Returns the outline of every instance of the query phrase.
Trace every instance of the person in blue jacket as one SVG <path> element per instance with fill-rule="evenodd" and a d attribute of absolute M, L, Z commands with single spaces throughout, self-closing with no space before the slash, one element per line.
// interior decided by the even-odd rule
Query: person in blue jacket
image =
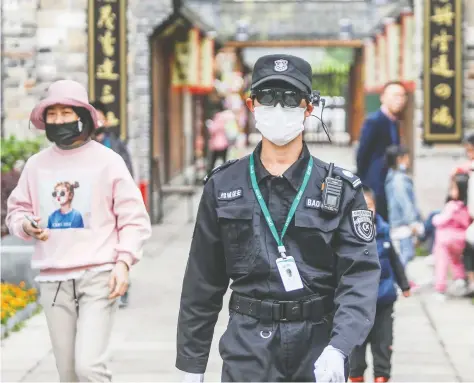
<path fill-rule="evenodd" d="M 357 155 L 357 174 L 363 183 L 373 190 L 376 198 L 378 214 L 382 216 L 386 222 L 388 219 L 388 211 L 386 201 L 384 186 L 388 169 L 385 163 L 385 157 L 386 149 L 392 145 L 400 145 L 399 121 L 404 111 L 407 99 L 406 90 L 402 83 L 394 81 L 386 84 L 383 89 L 381 96 L 381 105 L 380 109 L 367 117 L 361 130 Z"/>
<path fill-rule="evenodd" d="M 401 262 L 391 243 L 389 232 L 389 226 L 376 211 L 375 194 L 369 187 L 363 186 L 364 195 L 368 208 L 373 212 L 376 232 L 376 241 L 381 271 L 375 321 L 372 329 L 363 345 L 355 348 L 351 355 L 350 364 L 350 382 L 364 382 L 364 373 L 367 367 L 365 358 L 367 345 L 370 342 L 374 363 L 374 382 L 386 382 L 390 379 L 391 369 L 391 359 L 393 339 L 394 304 L 397 298 L 397 283 L 406 298 L 410 295 L 410 287 Z"/>

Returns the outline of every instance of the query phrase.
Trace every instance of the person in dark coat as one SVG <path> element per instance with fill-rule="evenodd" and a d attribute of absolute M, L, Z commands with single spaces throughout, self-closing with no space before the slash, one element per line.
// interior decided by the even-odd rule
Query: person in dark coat
<path fill-rule="evenodd" d="M 361 130 L 357 155 L 357 174 L 363 183 L 375 191 L 378 213 L 386 222 L 388 219 L 388 213 L 384 185 L 388 169 L 385 164 L 385 153 L 387 148 L 392 145 L 400 145 L 399 120 L 405 108 L 407 96 L 405 87 L 399 82 L 390 82 L 385 85 L 381 95 L 381 107 L 379 110 L 367 117 Z"/>

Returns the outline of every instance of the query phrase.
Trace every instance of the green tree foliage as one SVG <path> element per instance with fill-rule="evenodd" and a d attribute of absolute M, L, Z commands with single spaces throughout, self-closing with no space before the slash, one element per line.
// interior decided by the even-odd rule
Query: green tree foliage
<path fill-rule="evenodd" d="M 14 136 L 9 136 L 11 137 L 1 139 L 1 172 L 6 173 L 13 170 L 18 161 L 24 162 L 31 156 L 39 151 L 42 145 L 42 139 L 19 140 Z"/>
<path fill-rule="evenodd" d="M 322 95 L 335 97 L 336 96 L 344 96 L 345 90 L 349 83 L 349 74 L 350 68 L 349 64 L 337 64 L 335 65 L 327 65 L 318 67 L 313 70 L 313 89 L 320 91 Z"/>

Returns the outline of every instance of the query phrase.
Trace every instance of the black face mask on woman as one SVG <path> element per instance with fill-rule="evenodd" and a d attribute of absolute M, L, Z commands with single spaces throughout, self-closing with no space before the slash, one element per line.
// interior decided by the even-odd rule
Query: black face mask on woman
<path fill-rule="evenodd" d="M 55 143 L 60 146 L 68 146 L 72 144 L 80 138 L 83 134 L 83 123 L 79 120 L 77 121 L 60 124 L 46 124 L 46 136 L 48 140 Z"/>

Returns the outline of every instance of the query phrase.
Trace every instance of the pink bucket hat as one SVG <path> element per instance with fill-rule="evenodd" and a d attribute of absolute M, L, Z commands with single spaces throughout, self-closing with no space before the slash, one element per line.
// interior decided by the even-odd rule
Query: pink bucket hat
<path fill-rule="evenodd" d="M 90 112 L 95 129 L 98 128 L 97 112 L 93 106 L 89 104 L 88 95 L 86 89 L 78 82 L 70 80 L 59 80 L 50 85 L 48 89 L 47 96 L 42 100 L 38 104 L 31 113 L 30 118 L 31 121 L 35 127 L 41 130 L 45 129 L 44 113 L 47 108 L 53 105 L 59 104 L 64 105 L 84 108 Z"/>

